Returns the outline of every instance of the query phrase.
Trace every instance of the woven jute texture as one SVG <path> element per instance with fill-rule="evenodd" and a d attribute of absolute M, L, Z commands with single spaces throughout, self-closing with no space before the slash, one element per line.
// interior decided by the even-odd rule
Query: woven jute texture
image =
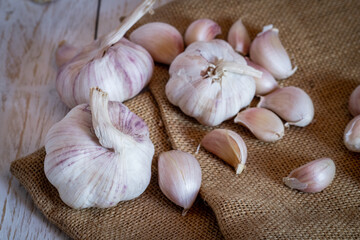
<path fill-rule="evenodd" d="M 360 237 L 360 154 L 348 152 L 342 141 L 344 129 L 351 117 L 347 109 L 348 99 L 352 91 L 360 82 L 360 1 L 335 1 L 329 0 L 305 1 L 265 0 L 261 1 L 209 0 L 186 0 L 173 3 L 155 11 L 155 15 L 144 17 L 138 25 L 153 21 L 167 22 L 175 26 L 183 34 L 190 23 L 198 18 L 212 18 L 222 27 L 223 33 L 219 38 L 225 39 L 232 23 L 241 17 L 252 40 L 264 25 L 272 24 L 279 29 L 280 38 L 298 69 L 293 76 L 280 82 L 280 86 L 297 86 L 306 91 L 314 101 L 315 117 L 313 122 L 305 128 L 293 127 L 286 129 L 284 138 L 275 143 L 261 143 L 244 127 L 234 124 L 232 118 L 216 128 L 229 128 L 242 136 L 248 147 L 248 159 L 245 171 L 237 176 L 232 168 L 202 148 L 196 156 L 202 168 L 203 180 L 200 195 L 215 212 L 220 228 L 225 238 L 230 239 L 355 239 Z M 182 150 L 195 154 L 197 147 L 204 135 L 213 128 L 201 126 L 197 121 L 184 115 L 178 108 L 171 105 L 166 98 L 164 88 L 169 77 L 167 66 L 157 66 L 150 87 L 160 108 L 163 120 L 173 148 Z M 331 157 L 336 165 L 336 176 L 332 184 L 321 193 L 311 194 L 291 190 L 282 184 L 282 178 L 288 175 L 290 171 L 308 162 L 323 157 Z"/>
<path fill-rule="evenodd" d="M 223 237 L 216 222 L 215 216 L 211 209 L 205 204 L 201 198 L 197 199 L 194 205 L 184 218 L 181 214 L 182 210 L 165 197 L 158 186 L 157 167 L 158 154 L 171 149 L 158 109 L 153 98 L 148 91 L 125 103 L 129 109 L 144 119 L 150 129 L 150 137 L 155 146 L 155 154 L 152 166 L 152 175 L 150 185 L 141 196 L 133 200 L 119 203 L 116 207 L 105 209 L 92 208 L 80 210 L 74 210 L 64 204 L 59 197 L 57 190 L 48 182 L 44 173 L 43 164 L 46 152 L 44 148 L 24 158 L 14 161 L 11 166 L 11 171 L 25 187 L 32 197 L 34 202 L 47 218 L 74 239 L 222 239 Z"/>

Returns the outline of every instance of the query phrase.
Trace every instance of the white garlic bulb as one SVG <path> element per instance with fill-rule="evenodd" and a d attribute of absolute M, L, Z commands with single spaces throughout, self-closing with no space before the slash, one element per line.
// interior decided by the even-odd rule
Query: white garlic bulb
<path fill-rule="evenodd" d="M 233 50 L 227 42 L 217 39 L 206 42 L 195 42 L 188 46 L 185 51 L 175 58 L 171 65 L 169 70 L 170 78 L 166 86 L 166 96 L 171 103 L 179 107 L 187 115 L 194 117 L 202 124 L 211 126 L 215 126 L 237 114 L 241 108 L 249 105 L 255 94 L 255 82 L 253 77 L 261 77 L 261 72 L 247 66 L 245 59 Z"/>
<path fill-rule="evenodd" d="M 156 0 L 146 0 L 141 4 L 122 22 L 120 28 L 84 47 L 81 52 L 60 68 L 57 76 L 56 87 L 62 101 L 70 108 L 82 103 L 88 103 L 89 99 L 88 91 L 92 87 L 99 87 L 109 93 L 109 99 L 122 102 L 135 96 L 148 84 L 151 78 L 154 66 L 153 60 L 148 52 L 142 47 L 127 40 L 123 37 L 127 30 L 151 8 Z"/>
<path fill-rule="evenodd" d="M 208 41 L 214 39 L 217 35 L 221 34 L 221 28 L 217 23 L 210 19 L 199 19 L 191 23 L 188 27 L 185 33 L 184 37 L 186 45 L 189 45 L 194 42 L 199 41 Z"/>
<path fill-rule="evenodd" d="M 75 107 L 59 122 L 52 126 L 47 135 L 45 141 L 46 156 L 44 163 L 45 174 L 50 183 L 56 187 L 63 202 L 69 206 L 78 209 L 92 207 L 98 207 L 103 208 L 115 206 L 118 202 L 132 199 L 137 197 L 144 192 L 150 181 L 152 160 L 154 153 L 154 147 L 149 137 L 149 131 L 144 121 L 133 113 L 125 106 L 119 102 L 109 102 L 107 94 L 97 89 L 91 89 L 90 104 L 82 104 Z"/>
<path fill-rule="evenodd" d="M 248 55 L 250 44 L 251 46 L 251 41 L 248 33 L 244 25 L 243 24 L 241 19 L 239 19 L 232 25 L 230 29 L 228 34 L 228 38 L 227 38 L 230 45 L 238 52 L 244 55 Z"/>
<path fill-rule="evenodd" d="M 160 154 L 158 161 L 159 185 L 161 190 L 167 198 L 179 206 L 184 207 L 183 214 L 184 216 L 193 204 L 198 194 L 201 184 L 201 170 L 200 166 L 198 162 L 191 154 L 178 150 L 171 150 L 173 151 L 164 152 Z"/>
<path fill-rule="evenodd" d="M 356 116 L 360 114 L 360 85 L 356 87 L 351 94 L 349 100 L 349 104 L 348 109 L 349 107 L 349 112 L 354 116 Z"/>
<path fill-rule="evenodd" d="M 250 47 L 250 59 L 257 64 L 263 67 L 267 70 L 277 79 L 284 79 L 292 75 L 297 69 L 297 67 L 292 68 L 291 62 L 289 57 L 279 38 L 278 34 L 279 30 L 270 25 L 264 27 L 262 32 L 258 34 L 252 43 Z"/>
<path fill-rule="evenodd" d="M 360 115 L 354 117 L 347 125 L 344 132 L 344 142 L 346 147 L 351 151 L 356 152 L 360 152 Z"/>

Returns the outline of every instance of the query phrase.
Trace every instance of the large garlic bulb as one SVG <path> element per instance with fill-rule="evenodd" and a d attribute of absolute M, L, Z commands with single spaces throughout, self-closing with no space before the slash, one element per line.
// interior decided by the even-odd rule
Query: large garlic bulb
<path fill-rule="evenodd" d="M 151 78 L 154 66 L 153 60 L 150 55 L 144 48 L 125 39 L 123 37 L 127 30 L 151 8 L 156 0 L 146 0 L 133 11 L 122 23 L 119 29 L 116 30 L 85 47 L 73 58 L 62 66 L 59 70 L 56 82 L 57 90 L 62 100 L 68 107 L 72 108 L 79 104 L 89 102 L 88 90 L 92 87 L 99 87 L 108 93 L 110 100 L 118 101 L 122 102 L 135 96 L 147 85 Z"/>
<path fill-rule="evenodd" d="M 245 59 L 233 50 L 231 46 L 223 40 L 216 39 L 206 42 L 195 42 L 188 46 L 186 50 L 175 58 L 171 65 L 169 70 L 170 78 L 166 86 L 166 94 L 169 101 L 180 108 L 184 113 L 195 118 L 202 124 L 211 126 L 215 126 L 236 115 L 240 109 L 250 104 L 255 94 L 255 82 L 253 77 L 261 77 L 261 72 L 247 66 Z"/>
<path fill-rule="evenodd" d="M 82 104 L 75 107 L 66 115 L 64 119 L 54 125 L 49 131 L 45 140 L 46 155 L 44 165 L 45 174 L 51 184 L 56 187 L 62 200 L 70 207 L 77 208 L 98 207 L 102 208 L 115 206 L 118 202 L 132 199 L 137 197 L 144 192 L 150 181 L 152 160 L 154 153 L 154 147 L 149 137 L 149 131 L 144 121 L 119 102 L 108 102 L 107 94 L 98 89 L 91 89 L 90 104 Z"/>

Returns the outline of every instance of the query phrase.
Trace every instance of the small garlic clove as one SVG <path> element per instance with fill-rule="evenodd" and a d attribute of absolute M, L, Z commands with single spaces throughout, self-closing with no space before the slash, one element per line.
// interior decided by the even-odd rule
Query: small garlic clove
<path fill-rule="evenodd" d="M 62 65 L 70 60 L 76 56 L 80 51 L 79 49 L 67 43 L 65 42 L 67 41 L 61 41 L 59 45 L 57 50 L 56 51 L 56 63 L 58 67 L 61 67 Z"/>
<path fill-rule="evenodd" d="M 251 42 L 249 35 L 244 25 L 243 24 L 241 19 L 239 19 L 232 25 L 230 29 L 228 34 L 228 38 L 227 38 L 229 43 L 235 50 L 236 51 L 244 55 L 248 55 L 249 49 Z"/>
<path fill-rule="evenodd" d="M 279 38 L 278 34 L 279 30 L 270 25 L 264 27 L 262 32 L 258 34 L 252 43 L 250 47 L 250 59 L 257 64 L 258 64 L 266 69 L 277 79 L 284 79 L 292 75 L 297 69 L 297 67 L 292 68 L 291 62 L 289 57 Z"/>
<path fill-rule="evenodd" d="M 247 61 L 248 66 L 252 67 L 257 70 L 261 71 L 263 73 L 261 77 L 261 78 L 254 77 L 256 85 L 256 90 L 255 94 L 256 96 L 260 96 L 265 95 L 278 88 L 278 84 L 274 77 L 264 68 L 252 62 L 249 58 L 245 57 L 246 63 Z"/>
<path fill-rule="evenodd" d="M 311 99 L 308 94 L 299 88 L 290 86 L 288 87 L 280 88 L 269 94 L 265 96 L 261 97 L 260 101 L 256 107 L 266 108 L 274 112 L 287 122 L 285 126 L 289 125 L 293 125 L 302 127 L 306 126 L 312 122 L 314 115 L 314 108 L 313 103 Z"/>
<path fill-rule="evenodd" d="M 221 28 L 217 23 L 210 19 L 198 19 L 190 24 L 185 33 L 185 37 L 184 37 L 186 45 L 189 45 L 194 42 L 199 41 L 208 41 L 214 39 L 217 35 L 221 34 Z"/>
<path fill-rule="evenodd" d="M 356 87 L 350 96 L 349 103 L 349 108 L 348 106 L 350 113 L 354 116 L 356 116 L 360 114 L 360 85 Z"/>
<path fill-rule="evenodd" d="M 282 138 L 284 134 L 284 126 L 280 118 L 275 114 L 269 110 L 262 108 L 249 108 L 245 110 L 240 112 L 235 118 L 234 122 L 243 125 L 249 129 L 259 140 L 266 142 L 274 142 Z"/>
<path fill-rule="evenodd" d="M 313 193 L 319 192 L 323 190 L 331 184 L 335 176 L 335 172 L 336 168 L 334 163 L 332 159 L 328 158 L 322 158 L 310 162 L 294 170 L 290 173 L 288 177 L 283 178 L 284 184 L 292 189 L 296 189 L 304 192 Z"/>
<path fill-rule="evenodd" d="M 201 168 L 198 162 L 193 155 L 179 150 L 171 150 L 173 151 L 164 152 L 160 154 L 158 161 L 158 171 L 159 185 L 161 190 L 164 194 L 169 199 L 176 204 L 184 208 L 183 213 L 183 217 L 193 204 L 198 194 L 201 184 Z"/>
<path fill-rule="evenodd" d="M 349 122 L 346 127 L 344 133 L 344 143 L 348 150 L 355 152 L 360 152 L 360 115 L 358 115 Z"/>
<path fill-rule="evenodd" d="M 216 129 L 205 135 L 206 136 L 202 139 L 201 144 L 205 149 L 214 154 L 235 168 L 236 174 L 240 174 L 243 170 L 245 168 L 245 164 L 247 159 L 247 148 L 242 138 L 236 133 L 230 130 L 224 129 Z"/>
<path fill-rule="evenodd" d="M 160 22 L 153 22 L 144 25 L 138 28 L 131 33 L 129 38 L 133 42 L 142 46 L 148 51 L 155 61 L 160 63 L 169 64 L 173 61 L 175 57 L 184 51 L 184 45 L 182 36 L 178 30 L 174 27 L 169 24 Z"/>

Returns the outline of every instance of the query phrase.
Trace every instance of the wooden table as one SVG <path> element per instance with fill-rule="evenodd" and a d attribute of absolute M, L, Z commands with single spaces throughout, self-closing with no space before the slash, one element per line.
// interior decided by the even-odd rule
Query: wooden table
<path fill-rule="evenodd" d="M 51 126 L 62 118 L 69 110 L 60 100 L 55 87 L 55 82 L 57 70 L 55 62 L 55 52 L 59 43 L 64 40 L 77 46 L 85 45 L 94 39 L 97 25 L 97 36 L 101 36 L 118 26 L 120 18 L 130 13 L 142 0 L 57 0 L 48 4 L 39 4 L 26 0 L 0 0 L 0 124 L 0 239 L 64 239 L 69 238 L 46 219 L 36 207 L 29 195 L 9 171 L 10 164 L 13 160 L 28 155 L 44 145 L 44 137 Z M 162 5 L 173 0 L 158 0 L 155 7 Z"/>

